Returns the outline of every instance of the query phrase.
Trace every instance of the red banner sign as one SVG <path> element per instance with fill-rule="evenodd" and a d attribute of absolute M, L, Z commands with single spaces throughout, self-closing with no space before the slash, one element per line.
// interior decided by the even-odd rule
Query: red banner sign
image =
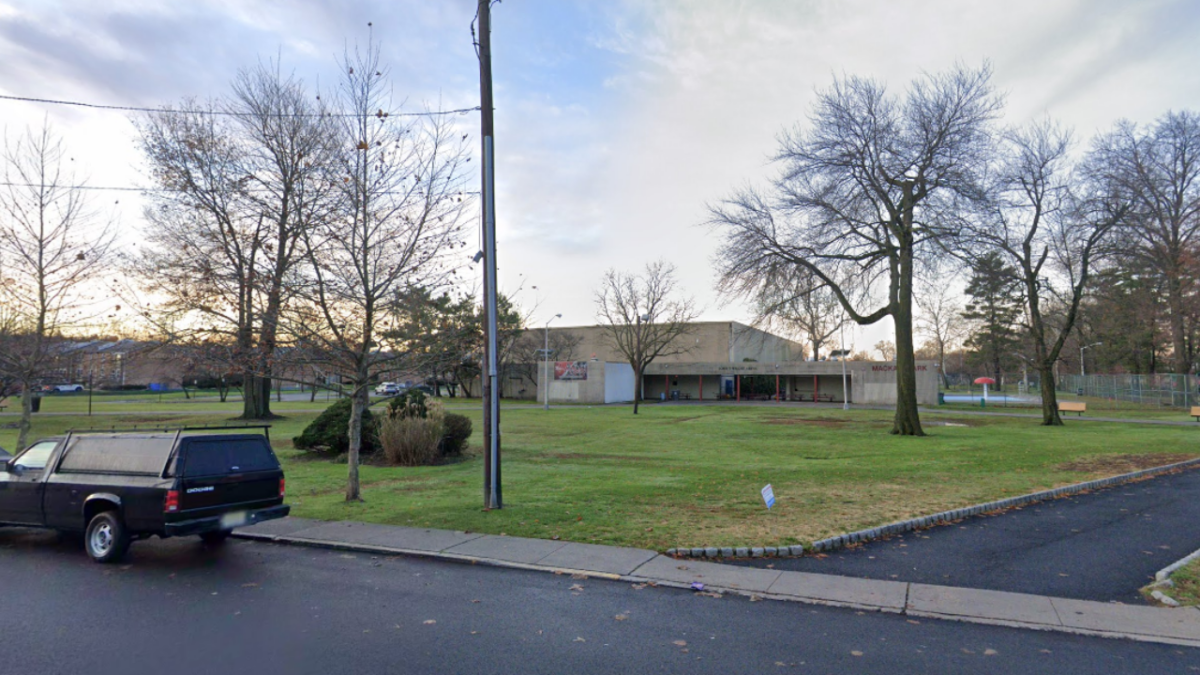
<path fill-rule="evenodd" d="M 564 361 L 560 362 L 555 362 L 554 375 L 554 379 L 559 380 L 587 380 L 588 365 L 586 361 L 575 361 L 571 362 Z"/>

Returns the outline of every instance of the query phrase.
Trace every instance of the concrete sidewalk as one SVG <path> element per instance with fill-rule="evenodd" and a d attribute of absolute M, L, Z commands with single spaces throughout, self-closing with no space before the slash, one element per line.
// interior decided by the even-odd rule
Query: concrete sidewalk
<path fill-rule="evenodd" d="M 238 530 L 234 535 L 246 539 L 389 554 L 400 554 L 557 573 L 581 574 L 597 578 L 828 605 L 960 621 L 1200 647 L 1200 608 L 1165 609 L 993 591 L 746 567 L 674 558 L 648 550 L 431 529 L 286 518 Z"/>

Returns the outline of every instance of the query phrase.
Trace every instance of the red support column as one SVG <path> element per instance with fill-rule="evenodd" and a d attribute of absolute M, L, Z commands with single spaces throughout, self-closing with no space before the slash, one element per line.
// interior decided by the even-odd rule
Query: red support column
<path fill-rule="evenodd" d="M 736 385 L 736 401 L 740 403 L 740 375 L 735 375 Z"/>
<path fill-rule="evenodd" d="M 777 402 L 780 400 L 780 378 L 778 374 L 776 376 L 776 391 L 775 398 Z"/>

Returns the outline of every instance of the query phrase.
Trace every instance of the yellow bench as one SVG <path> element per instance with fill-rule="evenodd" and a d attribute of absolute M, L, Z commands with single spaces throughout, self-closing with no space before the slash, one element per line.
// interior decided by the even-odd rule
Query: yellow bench
<path fill-rule="evenodd" d="M 1190 414 L 1198 421 L 1200 421 L 1200 406 L 1192 406 L 1190 410 Z"/>
<path fill-rule="evenodd" d="M 1074 412 L 1081 416 L 1086 410 L 1086 402 L 1066 401 L 1058 401 L 1058 412 Z"/>

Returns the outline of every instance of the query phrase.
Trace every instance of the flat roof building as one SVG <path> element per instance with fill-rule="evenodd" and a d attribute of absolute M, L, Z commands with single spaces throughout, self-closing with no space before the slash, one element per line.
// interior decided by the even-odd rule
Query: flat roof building
<path fill-rule="evenodd" d="M 639 388 L 644 400 L 770 400 L 804 402 L 844 402 L 886 405 L 896 402 L 896 366 L 890 362 L 845 361 L 804 361 L 804 347 L 800 343 L 736 322 L 701 322 L 679 339 L 685 352 L 657 359 L 646 368 L 640 387 L 635 387 L 633 373 L 623 355 L 611 346 L 604 326 L 566 327 L 550 328 L 552 343 L 572 344 L 569 357 L 538 366 L 538 400 L 545 400 L 547 384 L 551 402 L 613 403 L 631 401 Z M 917 397 L 920 404 L 936 404 L 938 391 L 935 362 L 917 361 Z"/>

